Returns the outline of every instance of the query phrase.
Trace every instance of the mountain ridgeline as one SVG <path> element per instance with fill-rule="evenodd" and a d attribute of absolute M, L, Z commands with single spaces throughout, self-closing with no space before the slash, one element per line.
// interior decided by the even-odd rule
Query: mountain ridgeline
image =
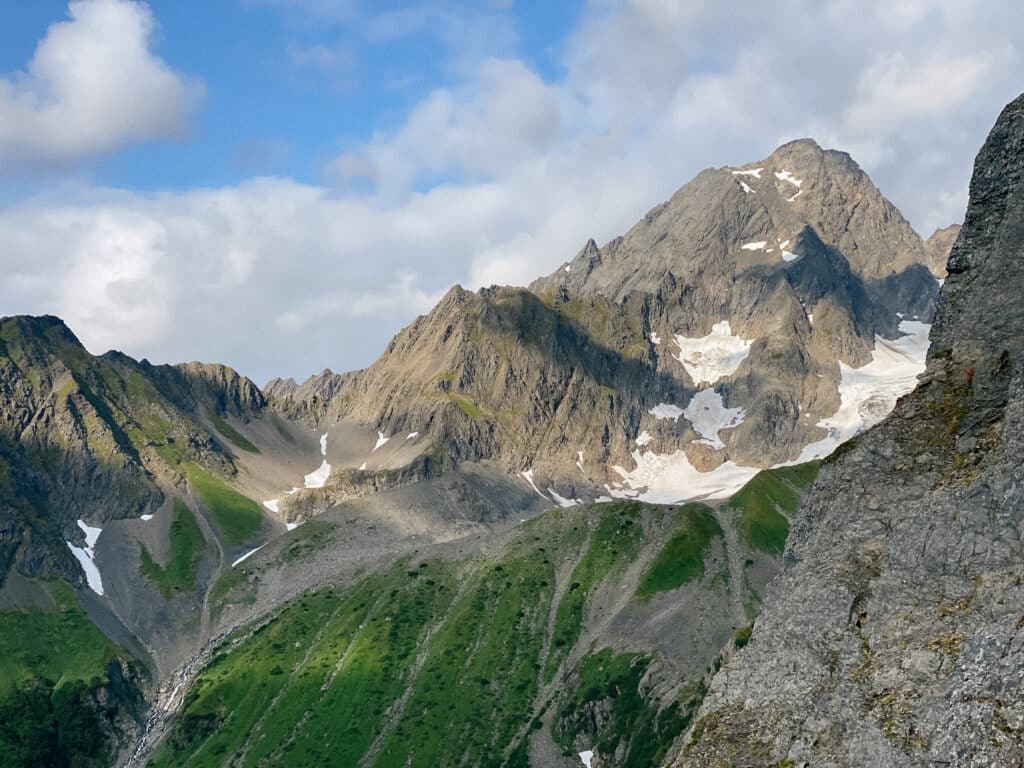
<path fill-rule="evenodd" d="M 834 532 L 856 525 L 836 505 L 851 486 L 843 471 L 880 429 L 832 451 L 882 420 L 921 373 L 940 287 L 966 307 L 975 254 L 994 247 L 975 224 L 1000 193 L 975 185 L 967 225 L 922 239 L 849 156 L 800 139 L 756 163 L 704 171 L 623 235 L 600 247 L 595 242 L 528 288 L 451 289 L 432 311 L 402 330 L 369 369 L 257 385 L 223 365 L 154 365 L 113 352 L 94 357 L 56 317 L 0 319 L 0 646 L 11 660 L 0 677 L 0 749 L 18 765 L 145 765 L 658 766 L 683 761 L 758 759 L 729 746 L 728 716 L 749 693 L 717 674 L 787 647 L 788 607 L 760 609 L 782 579 L 807 595 L 805 633 L 841 606 L 803 583 L 800 566 L 837 548 L 858 564 L 878 547 Z M 970 396 L 997 410 L 1014 363 L 1000 364 L 979 324 L 966 336 L 947 307 L 938 319 L 948 358 L 931 354 L 929 415 L 957 422 L 928 449 L 952 488 L 975 487 L 1008 417 L 970 417 L 960 369 L 970 363 Z M 784 708 L 768 709 L 771 728 L 791 725 Z M 880 474 L 895 488 L 909 458 Z M 872 483 L 871 511 L 888 497 Z M 914 739 L 897 717 L 903 745 Z M 721 729 L 721 750 L 706 741 Z"/>

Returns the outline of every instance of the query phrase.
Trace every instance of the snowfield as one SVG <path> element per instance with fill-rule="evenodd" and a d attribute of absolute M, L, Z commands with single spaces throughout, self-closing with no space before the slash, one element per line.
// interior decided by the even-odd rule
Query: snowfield
<path fill-rule="evenodd" d="M 104 595 L 104 590 L 100 573 L 95 563 L 95 546 L 102 531 L 101 528 L 88 526 L 83 520 L 79 519 L 76 524 L 85 533 L 86 543 L 85 549 L 78 547 L 68 541 L 65 541 L 74 556 L 80 563 L 86 576 L 88 586 L 99 595 Z"/>
<path fill-rule="evenodd" d="M 310 489 L 323 488 L 326 484 L 331 472 L 331 466 L 325 459 L 319 467 L 311 473 L 304 476 L 304 484 L 305 488 Z"/>
<path fill-rule="evenodd" d="M 803 183 L 803 179 L 798 179 L 789 171 L 784 169 L 780 172 L 776 172 L 775 175 L 777 179 L 788 182 L 799 189 Z"/>
<path fill-rule="evenodd" d="M 794 464 L 821 458 L 830 454 L 842 443 L 879 422 L 892 411 L 899 397 L 914 389 L 918 377 L 924 370 L 929 341 L 930 325 L 911 320 L 902 320 L 898 329 L 906 335 L 894 340 L 887 340 L 877 335 L 871 362 L 856 369 L 839 362 L 841 377 L 839 385 L 840 406 L 836 413 L 817 423 L 829 433 L 824 439 L 806 446 Z"/>
<path fill-rule="evenodd" d="M 674 340 L 679 350 L 679 355 L 672 355 L 681 363 L 697 386 L 704 384 L 713 385 L 723 378 L 734 373 L 748 356 L 753 341 L 746 341 L 737 335 L 733 335 L 729 321 L 725 320 L 712 325 L 711 333 L 706 336 L 694 338 L 675 335 Z"/>
<path fill-rule="evenodd" d="M 841 404 L 836 413 L 817 424 L 828 431 L 826 438 L 806 446 L 792 465 L 827 456 L 842 443 L 879 422 L 892 411 L 899 397 L 913 390 L 925 366 L 930 326 L 915 320 L 901 320 L 899 329 L 904 335 L 891 341 L 877 336 L 871 362 L 856 369 L 839 362 L 841 376 L 838 388 Z M 632 498 L 654 503 L 677 503 L 685 500 L 726 498 L 736 492 L 761 470 L 754 467 L 744 467 L 728 461 L 709 472 L 700 472 L 691 464 L 683 449 L 663 456 L 643 449 L 649 440 L 641 441 L 646 432 L 637 441 L 638 448 L 631 453 L 636 467 L 631 470 L 614 466 L 622 481 L 607 487 L 609 494 L 617 498 Z M 704 389 L 693 396 L 683 413 L 701 436 L 700 442 L 719 448 L 724 448 L 719 435 L 720 430 L 738 426 L 744 419 L 744 408 L 725 408 L 721 395 L 713 389 Z M 731 340 L 713 353 L 708 352 L 716 347 L 707 338 L 683 342 L 704 342 L 700 362 L 689 361 L 698 370 L 694 378 L 715 376 L 733 362 L 722 363 L 737 345 Z M 726 322 L 715 326 L 712 336 L 732 338 Z"/>
<path fill-rule="evenodd" d="M 758 468 L 740 466 L 729 460 L 710 472 L 700 472 L 691 464 L 683 449 L 667 455 L 659 455 L 652 452 L 641 452 L 638 448 L 631 454 L 637 466 L 630 472 L 617 465 L 612 468 L 622 477 L 625 488 L 609 488 L 609 493 L 618 498 L 630 498 L 648 502 L 665 504 L 702 498 L 711 499 L 726 498 L 734 493 L 759 472 Z"/>
<path fill-rule="evenodd" d="M 683 413 L 690 422 L 695 430 L 702 438 L 699 442 L 718 448 L 726 447 L 718 435 L 721 430 L 736 427 L 743 422 L 745 415 L 744 408 L 726 408 L 721 394 L 713 389 L 706 389 L 695 394 Z"/>
<path fill-rule="evenodd" d="M 266 542 L 264 544 L 249 551 L 244 554 L 234 561 L 231 566 L 233 568 L 243 562 L 261 549 L 266 546 Z"/>
<path fill-rule="evenodd" d="M 671 404 L 661 403 L 648 411 L 652 415 L 659 420 L 663 419 L 676 421 L 685 412 L 677 406 Z"/>
<path fill-rule="evenodd" d="M 521 475 L 525 478 L 536 493 L 544 499 L 548 500 L 547 496 L 539 490 L 535 483 L 533 475 L 533 469 L 531 469 L 521 472 Z"/>
<path fill-rule="evenodd" d="M 551 496 L 558 505 L 563 508 L 570 508 L 582 504 L 583 502 L 577 499 L 568 499 L 561 496 L 549 486 L 547 489 Z"/>
<path fill-rule="evenodd" d="M 323 488 L 329 478 L 331 471 L 331 465 L 326 461 L 328 436 L 325 432 L 320 439 L 321 455 L 325 457 L 320 466 L 312 472 L 304 476 L 304 487 L 310 489 Z"/>

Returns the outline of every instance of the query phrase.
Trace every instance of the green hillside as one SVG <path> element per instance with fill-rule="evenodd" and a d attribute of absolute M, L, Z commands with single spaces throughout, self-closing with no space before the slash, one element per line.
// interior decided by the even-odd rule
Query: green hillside
<path fill-rule="evenodd" d="M 658 765 L 695 713 L 722 651 L 743 628 L 729 625 L 727 605 L 737 599 L 724 564 L 724 536 L 714 510 L 701 504 L 662 507 L 626 502 L 553 510 L 520 525 L 513 540 L 498 555 L 455 559 L 405 559 L 346 588 L 327 588 L 308 594 L 219 648 L 190 691 L 179 719 L 150 764 L 155 768 L 219 766 L 399 766 L 411 768 L 465 765 L 528 766 L 536 739 L 574 761 L 581 744 L 630 768 Z M 655 650 L 624 646 L 621 636 L 608 646 L 595 630 L 609 615 L 609 599 L 621 602 L 614 610 L 647 616 L 682 605 L 709 606 L 713 609 L 687 623 L 705 622 L 714 640 L 692 660 L 693 675 L 672 678 Z M 245 595 L 256 571 L 240 569 L 220 593 Z M 807 485 L 801 480 L 781 479 L 787 490 Z M 649 681 L 663 680 L 656 694 Z"/>

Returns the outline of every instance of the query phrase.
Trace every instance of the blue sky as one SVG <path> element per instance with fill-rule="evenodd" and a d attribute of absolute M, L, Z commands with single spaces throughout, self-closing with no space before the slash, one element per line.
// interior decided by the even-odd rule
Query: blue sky
<path fill-rule="evenodd" d="M 58 314 L 97 353 L 113 348 L 160 363 L 196 359 L 228 363 L 256 380 L 362 367 L 371 363 L 397 331 L 429 308 L 456 282 L 473 289 L 493 284 L 525 284 L 570 259 L 590 236 L 602 243 L 625 231 L 704 167 L 736 165 L 763 158 L 784 141 L 806 136 L 850 153 L 922 234 L 962 218 L 972 161 L 999 109 L 1019 93 L 1024 62 L 1024 5 L 1017 0 L 743 0 L 725 4 L 712 0 L 518 0 L 363 2 L 356 0 L 5 0 L 0 31 L 0 274 L 0 314 Z"/>
<path fill-rule="evenodd" d="M 405 2 L 374 2 L 345 12 L 346 2 L 323 3 L 337 13 L 311 11 L 315 4 L 225 0 L 152 0 L 149 5 L 159 25 L 152 49 L 176 71 L 203 82 L 207 95 L 185 141 L 155 142 L 129 146 L 113 156 L 89 159 L 76 171 L 97 184 L 146 190 L 234 184 L 252 175 L 280 175 L 312 183 L 323 182 L 324 167 L 338 152 L 369 139 L 375 129 L 396 124 L 428 90 L 458 82 L 476 47 L 486 48 L 489 55 L 521 58 L 549 78 L 561 72 L 560 45 L 580 12 L 580 2 L 518 2 L 505 7 L 479 2 L 445 3 L 443 13 Z M 30 3 L 11 2 L 0 30 L 0 72 L 14 72 L 23 67 L 51 23 L 67 16 L 67 0 L 34 0 Z M 21 180 L 28 185 L 52 182 L 34 170 L 33 178 Z"/>

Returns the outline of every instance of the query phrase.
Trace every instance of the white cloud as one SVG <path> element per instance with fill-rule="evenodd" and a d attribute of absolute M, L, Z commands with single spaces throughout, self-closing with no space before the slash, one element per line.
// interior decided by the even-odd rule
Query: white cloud
<path fill-rule="evenodd" d="M 149 50 L 155 23 L 147 5 L 125 0 L 79 0 L 68 5 L 69 20 L 53 24 L 38 45 L 26 70 L 0 80 L 0 169 L 19 163 L 37 161 L 61 163 L 110 152 L 130 142 L 152 139 L 176 139 L 184 135 L 189 117 L 203 96 L 203 85 L 179 76 Z"/>
<path fill-rule="evenodd" d="M 552 147 L 559 136 L 561 112 L 558 102 L 560 95 L 519 61 L 487 59 L 481 62 L 475 80 L 459 91 L 441 89 L 434 92 L 416 106 L 399 131 L 393 135 L 377 137 L 364 147 L 342 155 L 331 164 L 330 171 L 344 180 L 357 175 L 371 180 L 386 197 L 403 196 L 420 179 L 456 173 L 462 179 L 492 178 Z"/>

